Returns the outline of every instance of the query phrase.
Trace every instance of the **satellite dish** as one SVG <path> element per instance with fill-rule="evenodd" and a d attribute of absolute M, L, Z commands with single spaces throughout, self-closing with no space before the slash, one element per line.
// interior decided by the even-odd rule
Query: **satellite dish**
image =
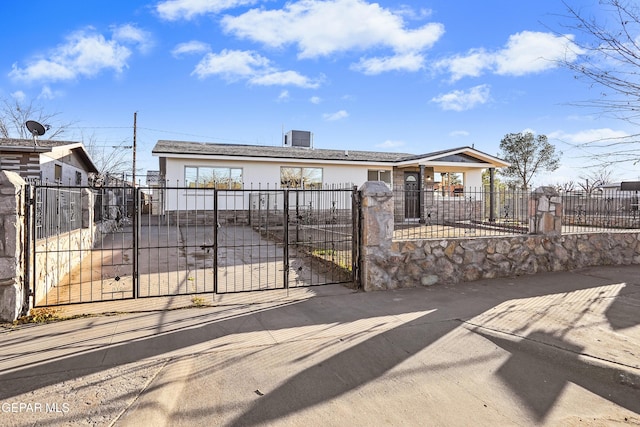
<path fill-rule="evenodd" d="M 31 133 L 33 137 L 34 143 L 34 145 L 37 145 L 37 137 L 40 136 L 44 135 L 47 129 L 47 128 L 38 122 L 31 120 L 29 120 L 24 124 Z"/>

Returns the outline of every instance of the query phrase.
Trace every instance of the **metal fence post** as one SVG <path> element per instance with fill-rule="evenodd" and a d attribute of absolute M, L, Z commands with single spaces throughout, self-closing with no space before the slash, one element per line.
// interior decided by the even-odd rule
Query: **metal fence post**
<path fill-rule="evenodd" d="M 289 288 L 289 231 L 288 233 L 289 225 L 289 189 L 285 187 L 284 191 L 283 214 L 283 223 L 284 227 L 283 234 L 284 243 L 283 248 L 284 268 L 283 277 L 285 290 Z"/>
<path fill-rule="evenodd" d="M 360 258 L 362 237 L 361 214 L 361 196 L 358 191 L 357 186 L 353 186 L 352 191 L 352 271 L 352 283 L 356 289 L 360 288 Z"/>
<path fill-rule="evenodd" d="M 213 194 L 214 192 L 213 203 L 213 218 L 214 223 L 213 234 L 213 268 L 214 290 L 214 294 L 218 294 L 218 189 L 214 187 Z"/>

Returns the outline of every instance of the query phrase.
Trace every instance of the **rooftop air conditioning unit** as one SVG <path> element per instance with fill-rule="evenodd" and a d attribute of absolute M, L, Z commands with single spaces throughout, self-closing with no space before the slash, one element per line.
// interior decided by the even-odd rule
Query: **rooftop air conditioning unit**
<path fill-rule="evenodd" d="M 311 132 L 307 131 L 291 130 L 284 135 L 283 146 L 286 147 L 294 147 L 313 148 L 313 135 Z"/>

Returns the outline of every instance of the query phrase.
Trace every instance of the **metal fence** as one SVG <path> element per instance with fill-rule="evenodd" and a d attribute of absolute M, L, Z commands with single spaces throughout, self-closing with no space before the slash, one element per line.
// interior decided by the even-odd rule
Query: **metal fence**
<path fill-rule="evenodd" d="M 164 187 L 147 190 L 150 195 L 148 210 L 141 210 L 137 240 L 138 296 L 172 295 L 214 292 L 218 294 L 354 282 L 354 234 L 353 189 L 228 189 L 181 187 Z"/>
<path fill-rule="evenodd" d="M 563 233 L 571 233 L 595 231 L 612 231 L 624 229 L 640 229 L 640 216 L 638 200 L 638 195 L 632 192 L 617 192 L 609 195 L 567 194 L 561 195 L 563 206 Z"/>
<path fill-rule="evenodd" d="M 492 192 L 485 188 L 471 189 L 445 195 L 435 191 L 406 189 L 402 187 L 394 188 L 394 239 L 412 239 L 489 236 L 523 234 L 528 233 L 528 219 L 529 193 L 515 190 L 498 190 Z"/>
<path fill-rule="evenodd" d="M 394 239 L 417 239 L 491 236 L 525 234 L 529 232 L 529 202 L 531 194 L 525 191 L 500 189 L 492 192 L 487 188 L 475 189 L 466 189 L 462 192 L 444 196 L 438 192 L 413 189 L 409 190 L 399 187 L 394 190 Z M 609 195 L 559 194 L 563 206 L 562 219 L 562 233 L 568 233 L 613 231 L 627 229 L 640 229 L 639 196 L 632 192 L 619 192 Z"/>
<path fill-rule="evenodd" d="M 76 187 L 54 186 L 35 186 L 34 211 L 34 226 L 36 239 L 41 239 L 64 233 L 78 229 L 82 227 L 82 197 L 81 188 Z"/>

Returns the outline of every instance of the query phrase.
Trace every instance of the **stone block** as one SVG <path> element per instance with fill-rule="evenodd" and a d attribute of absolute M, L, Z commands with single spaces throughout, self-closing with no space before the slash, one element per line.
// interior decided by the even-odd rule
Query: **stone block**
<path fill-rule="evenodd" d="M 549 199 L 545 196 L 543 196 L 538 199 L 538 202 L 537 211 L 545 213 L 549 211 Z"/>
<path fill-rule="evenodd" d="M 15 257 L 0 257 L 0 279 L 5 278 L 13 278 L 16 276 L 16 272 L 18 268 L 17 262 Z"/>
<path fill-rule="evenodd" d="M 15 217 L 4 217 L 0 226 L 3 233 L 1 233 L 0 237 L 3 241 L 3 250 L 1 253 L 6 256 L 11 257 L 19 255 L 17 248 L 20 243 L 18 237 L 18 232 L 15 221 L 16 221 Z"/>
<path fill-rule="evenodd" d="M 20 316 L 21 312 L 23 297 L 23 293 L 21 287 L 16 283 L 8 285 L 0 286 L 0 321 L 10 322 L 15 320 Z"/>
<path fill-rule="evenodd" d="M 423 276 L 420 280 L 422 286 L 431 286 L 437 284 L 439 280 L 438 276 L 434 275 L 425 275 L 427 276 Z"/>

